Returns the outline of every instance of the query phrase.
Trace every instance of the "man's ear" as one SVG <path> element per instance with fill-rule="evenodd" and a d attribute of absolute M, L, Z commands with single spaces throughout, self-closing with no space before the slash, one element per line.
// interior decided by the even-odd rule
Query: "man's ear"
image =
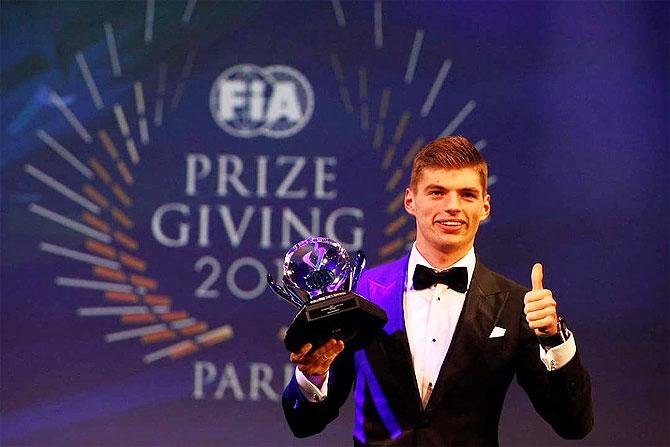
<path fill-rule="evenodd" d="M 491 197 L 489 194 L 485 194 L 483 202 L 483 207 L 480 222 L 482 222 L 486 220 L 490 217 L 491 213 Z"/>
<path fill-rule="evenodd" d="M 411 215 L 416 216 L 415 203 L 415 198 L 414 194 L 411 189 L 412 188 L 407 187 L 405 191 L 404 204 L 405 210 Z"/>

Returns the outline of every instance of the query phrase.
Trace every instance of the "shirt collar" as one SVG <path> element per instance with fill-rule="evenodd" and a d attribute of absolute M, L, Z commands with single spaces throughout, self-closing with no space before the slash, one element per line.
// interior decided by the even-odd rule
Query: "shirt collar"
<path fill-rule="evenodd" d="M 412 290 L 412 280 L 417 263 L 430 268 L 436 270 L 421 254 L 416 247 L 416 242 L 414 242 L 410 253 L 407 274 L 407 290 Z M 466 255 L 447 268 L 458 267 L 466 267 L 468 275 L 467 287 L 469 288 L 475 268 L 476 260 L 475 250 L 473 245 Z"/>

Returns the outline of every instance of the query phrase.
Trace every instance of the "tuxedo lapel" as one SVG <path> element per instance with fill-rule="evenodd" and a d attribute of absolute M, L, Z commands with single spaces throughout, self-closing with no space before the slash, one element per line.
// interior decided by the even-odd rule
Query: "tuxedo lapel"
<path fill-rule="evenodd" d="M 396 390 L 403 394 L 403 401 L 411 405 L 405 410 L 420 409 L 421 403 L 413 366 L 411 353 L 405 327 L 403 305 L 403 294 L 406 281 L 408 255 L 395 263 L 396 265 L 385 274 L 383 280 L 369 281 L 369 293 L 374 302 L 386 310 L 389 322 L 384 326 L 384 334 L 379 338 L 378 343 L 373 343 L 366 351 L 366 355 L 372 366 L 379 381 L 385 384 L 382 388 Z"/>
<path fill-rule="evenodd" d="M 508 291 L 501 291 L 496 282 L 492 272 L 479 262 L 477 262 L 471 283 L 465 298 L 464 307 L 460 317 L 447 354 L 441 368 L 435 387 L 426 408 L 436 407 L 448 389 L 457 382 L 480 352 L 494 327 L 509 295 Z"/>

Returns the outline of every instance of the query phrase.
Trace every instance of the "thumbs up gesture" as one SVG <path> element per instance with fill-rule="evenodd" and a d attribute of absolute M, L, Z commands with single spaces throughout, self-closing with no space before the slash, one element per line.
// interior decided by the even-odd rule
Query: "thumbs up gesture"
<path fill-rule="evenodd" d="M 534 330 L 536 336 L 541 337 L 549 337 L 557 334 L 558 330 L 558 324 L 557 305 L 552 295 L 551 291 L 543 287 L 543 266 L 539 262 L 533 265 L 531 276 L 532 290 L 526 293 L 524 299 L 524 312 L 530 328 Z"/>

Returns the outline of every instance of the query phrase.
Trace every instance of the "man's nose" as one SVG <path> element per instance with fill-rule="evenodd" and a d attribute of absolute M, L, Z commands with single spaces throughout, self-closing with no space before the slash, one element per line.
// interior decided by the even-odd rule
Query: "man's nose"
<path fill-rule="evenodd" d="M 455 212 L 461 210 L 461 202 L 460 198 L 458 194 L 454 192 L 446 194 L 444 198 L 443 204 L 445 211 L 450 212 Z"/>

